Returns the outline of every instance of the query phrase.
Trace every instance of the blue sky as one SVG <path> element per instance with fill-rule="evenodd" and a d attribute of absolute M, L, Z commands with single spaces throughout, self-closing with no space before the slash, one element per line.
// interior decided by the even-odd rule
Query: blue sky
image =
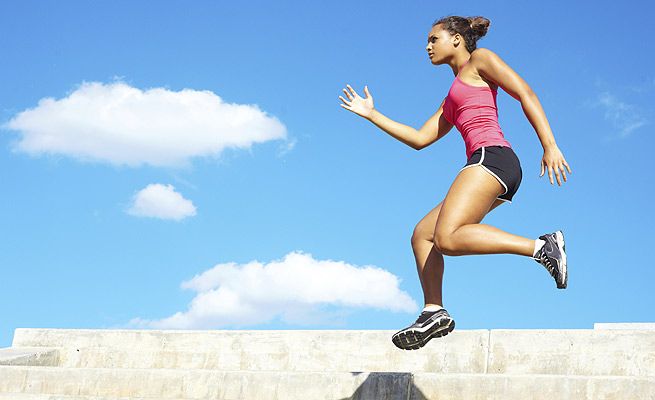
<path fill-rule="evenodd" d="M 144 2 L 8 1 L 0 3 L 0 187 L 0 347 L 10 345 L 15 327 L 101 328 L 176 327 L 207 329 L 401 329 L 416 319 L 424 301 L 409 240 L 416 222 L 441 201 L 466 158 L 463 140 L 456 130 L 419 153 L 339 106 L 338 96 L 347 82 L 359 91 L 368 84 L 377 108 L 390 118 L 417 128 L 435 112 L 454 78 L 448 66 L 432 66 L 423 47 L 433 20 L 447 15 L 484 16 L 492 20 L 489 32 L 477 45 L 493 50 L 531 86 L 541 101 L 558 144 L 573 172 L 564 186 L 551 185 L 546 176 L 539 178 L 542 148 L 519 103 L 500 89 L 498 99 L 500 125 L 522 163 L 523 181 L 514 201 L 492 211 L 483 222 L 530 239 L 561 228 L 565 232 L 569 257 L 569 288 L 559 291 L 543 267 L 528 258 L 512 255 L 477 255 L 446 258 L 444 302 L 460 329 L 529 328 L 592 328 L 594 322 L 653 322 L 655 272 L 649 251 L 653 241 L 651 146 L 655 81 L 648 26 L 641 17 L 655 11 L 648 2 L 607 3 L 601 7 L 593 2 L 466 2 L 249 2 L 247 7 L 233 2 Z"/>

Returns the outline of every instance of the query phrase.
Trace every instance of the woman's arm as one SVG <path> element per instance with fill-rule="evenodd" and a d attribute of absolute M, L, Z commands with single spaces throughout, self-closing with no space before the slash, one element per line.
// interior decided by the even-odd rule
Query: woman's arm
<path fill-rule="evenodd" d="M 421 150 L 420 138 L 416 129 L 407 125 L 395 121 L 387 117 L 375 109 L 373 109 L 370 115 L 367 119 L 384 131 L 393 137 L 413 148 L 417 150 Z"/>
<path fill-rule="evenodd" d="M 367 98 L 362 98 L 347 84 L 348 91 L 344 89 L 345 94 L 349 98 L 349 102 L 339 95 L 339 98 L 346 104 L 339 104 L 343 107 L 365 118 L 390 135 L 400 141 L 417 150 L 419 150 L 431 144 L 441 138 L 452 129 L 452 125 L 447 122 L 442 116 L 443 108 L 443 102 L 436 113 L 426 122 L 420 130 L 395 121 L 387 117 L 378 111 L 373 107 L 373 101 L 367 87 L 364 88 Z"/>
<path fill-rule="evenodd" d="M 565 168 L 572 173 L 570 168 L 558 147 L 544 111 L 536 95 L 526 82 L 497 55 L 489 49 L 479 48 L 474 51 L 471 56 L 471 64 L 476 68 L 479 75 L 494 82 L 514 98 L 520 101 L 525 115 L 535 130 L 544 150 L 544 156 L 541 163 L 541 177 L 544 173 L 544 167 L 547 167 L 551 184 L 553 184 L 553 169 L 556 175 L 558 184 L 561 186 L 560 169 L 565 182 L 567 180 Z"/>

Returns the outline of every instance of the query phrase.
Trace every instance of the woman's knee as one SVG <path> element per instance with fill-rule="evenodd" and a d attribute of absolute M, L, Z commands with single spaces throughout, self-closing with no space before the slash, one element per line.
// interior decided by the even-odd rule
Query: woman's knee
<path fill-rule="evenodd" d="M 420 223 L 414 228 L 411 238 L 411 243 L 413 247 L 417 244 L 426 241 L 432 241 L 433 234 L 433 230 L 425 229 L 427 228 Z"/>
<path fill-rule="evenodd" d="M 432 242 L 434 237 L 434 232 L 435 228 L 440 212 L 443 201 L 435 207 L 424 217 L 418 222 L 413 231 L 411 241 L 412 245 L 425 241 Z"/>
<path fill-rule="evenodd" d="M 455 247 L 451 238 L 451 233 L 444 230 L 437 230 L 434 234 L 433 243 L 435 247 L 441 254 L 450 256 L 457 255 Z"/>

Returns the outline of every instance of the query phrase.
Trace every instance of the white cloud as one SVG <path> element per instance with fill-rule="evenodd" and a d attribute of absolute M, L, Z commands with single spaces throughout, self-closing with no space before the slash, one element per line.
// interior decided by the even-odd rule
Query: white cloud
<path fill-rule="evenodd" d="M 37 155 L 48 153 L 67 155 L 81 160 L 106 162 L 117 165 L 137 166 L 143 164 L 158 166 L 185 166 L 192 157 L 219 155 L 226 148 L 250 148 L 253 144 L 286 138 L 286 128 L 278 119 L 260 110 L 257 105 L 226 103 L 214 92 L 186 89 L 176 92 L 161 88 L 142 90 L 121 82 L 106 84 L 97 81 L 82 84 L 65 98 L 59 99 L 47 98 L 41 99 L 35 108 L 23 111 L 14 116 L 4 127 L 19 132 L 20 138 L 15 145 L 15 150 Z"/>
<path fill-rule="evenodd" d="M 315 260 L 311 255 L 300 252 L 291 252 L 282 259 L 264 264 L 254 261 L 241 265 L 230 263 L 219 264 L 181 284 L 182 289 L 190 289 L 197 293 L 186 310 L 159 320 L 135 318 L 128 322 L 130 326 L 164 329 L 211 329 L 230 325 L 237 326 L 268 323 L 278 317 L 285 322 L 303 325 L 325 323 L 332 316 L 318 309 L 322 306 L 332 305 L 347 308 L 373 308 L 382 310 L 415 312 L 418 306 L 407 293 L 399 289 L 400 279 L 386 270 L 370 265 L 360 267 L 340 261 L 324 260 Z"/>
<path fill-rule="evenodd" d="M 620 100 L 615 96 L 608 92 L 602 92 L 597 99 L 596 105 L 602 106 L 605 112 L 604 116 L 605 120 L 609 121 L 618 131 L 618 136 L 622 138 L 627 136 L 640 127 L 650 123 L 638 110 L 637 107 L 626 103 Z"/>
<path fill-rule="evenodd" d="M 173 185 L 151 184 L 146 187 L 135 194 L 130 207 L 127 211 L 128 214 L 143 217 L 150 217 L 164 219 L 180 220 L 184 218 L 196 215 L 196 209 L 192 202 L 184 198 L 180 193 L 176 192 Z"/>

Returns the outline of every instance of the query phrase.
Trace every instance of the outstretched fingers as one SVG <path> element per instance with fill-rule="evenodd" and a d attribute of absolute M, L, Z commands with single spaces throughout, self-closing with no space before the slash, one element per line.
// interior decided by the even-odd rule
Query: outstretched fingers
<path fill-rule="evenodd" d="M 344 92 L 349 99 L 350 100 L 346 100 L 343 96 L 339 96 L 339 99 L 343 102 L 339 104 L 341 107 L 352 112 L 354 112 L 354 110 L 352 108 L 352 100 L 353 100 L 348 92 L 344 89 L 343 90 Z"/>
<path fill-rule="evenodd" d="M 346 88 L 342 89 L 345 96 L 338 96 L 341 102 L 340 106 L 356 114 L 365 118 L 369 118 L 371 115 L 374 108 L 373 99 L 369 92 L 367 87 L 364 88 L 367 97 L 363 98 L 347 83 Z"/>
<path fill-rule="evenodd" d="M 569 166 L 564 162 L 560 162 L 559 166 L 556 164 L 550 165 L 542 161 L 541 168 L 541 176 L 543 176 L 545 167 L 548 172 L 548 176 L 551 184 L 554 184 L 554 177 L 560 187 L 562 185 L 562 181 L 567 182 L 566 168 L 570 172 L 568 173 L 572 173 Z"/>
<path fill-rule="evenodd" d="M 551 185 L 554 184 L 554 178 L 556 179 L 559 186 L 568 179 L 566 173 L 567 169 L 570 175 L 572 173 L 571 169 L 558 148 L 552 149 L 545 149 L 544 155 L 541 161 L 541 170 L 540 177 L 544 175 L 545 170 L 547 169 L 548 175 Z"/>
<path fill-rule="evenodd" d="M 350 111 L 354 112 L 352 108 L 352 101 L 358 96 L 357 94 L 351 86 L 347 84 L 346 87 L 350 90 L 342 89 L 342 90 L 348 99 L 347 101 L 343 96 L 339 96 L 339 98 L 343 103 L 344 104 L 340 104 L 340 106 Z"/>
<path fill-rule="evenodd" d="M 347 85 L 347 87 L 350 91 L 352 93 L 353 97 L 359 97 L 359 96 L 356 92 L 351 86 L 347 84 L 346 87 Z"/>
<path fill-rule="evenodd" d="M 349 103 L 341 96 L 338 97 L 344 102 L 339 104 L 342 108 L 346 109 L 352 112 L 354 112 L 351 107 L 350 103 Z"/>
<path fill-rule="evenodd" d="M 562 183 L 561 180 L 562 180 L 560 172 L 560 166 L 554 166 L 553 169 L 555 173 L 557 182 L 560 187 Z M 552 184 L 552 179 L 551 182 Z"/>

